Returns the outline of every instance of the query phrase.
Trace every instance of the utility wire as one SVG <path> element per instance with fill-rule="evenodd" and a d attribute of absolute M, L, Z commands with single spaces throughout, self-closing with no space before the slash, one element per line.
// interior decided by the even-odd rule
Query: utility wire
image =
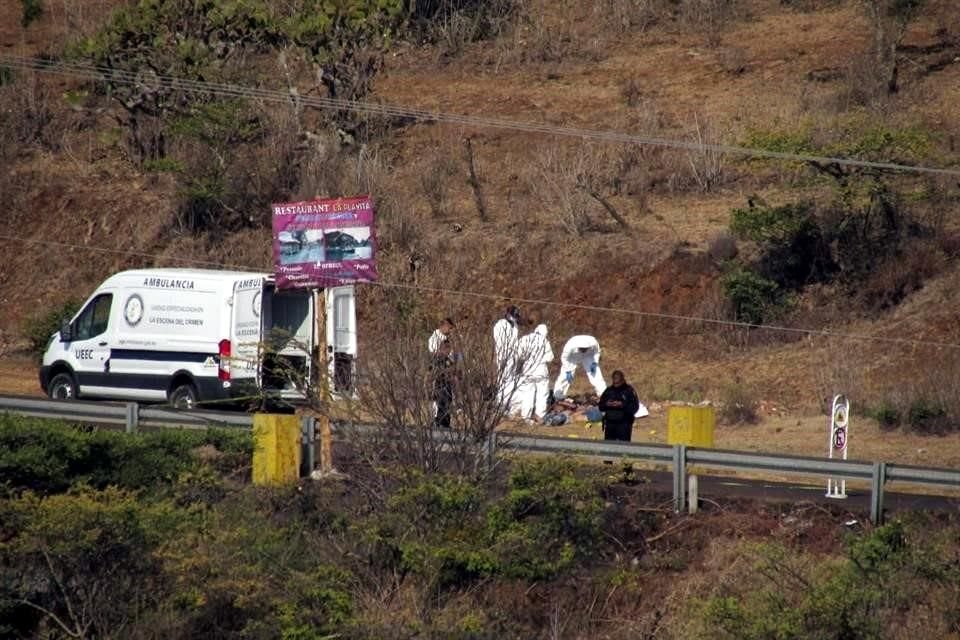
<path fill-rule="evenodd" d="M 960 349 L 960 344 L 938 341 L 880 336 L 765 324 L 760 324 L 695 316 L 572 303 L 456 289 L 432 287 L 406 283 L 375 281 L 366 283 L 377 287 L 414 290 L 428 293 L 459 296 L 561 308 L 584 310 L 603 313 L 614 313 L 679 322 L 700 323 L 730 327 L 752 329 L 865 342 L 874 342 L 912 346 L 924 346 L 951 349 Z M 0 240 L 109 253 L 148 257 L 158 260 L 170 260 L 254 272 L 270 272 L 269 268 L 264 268 L 185 258 L 170 257 L 138 251 L 106 248 L 53 241 L 32 239 L 0 234 Z"/>
<path fill-rule="evenodd" d="M 293 88 L 286 92 L 231 84 L 192 80 L 148 72 L 134 72 L 102 66 L 87 65 L 39 58 L 12 56 L 0 56 L 0 64 L 10 67 L 120 84 L 169 89 L 231 97 L 254 98 L 266 101 L 298 104 L 325 109 L 406 118 L 422 122 L 438 122 L 472 127 L 497 129 L 601 141 L 653 146 L 701 152 L 710 152 L 789 161 L 952 176 L 960 178 L 960 169 L 955 169 L 863 160 L 849 158 L 780 152 L 740 146 L 704 143 L 610 131 L 577 128 L 489 117 L 446 113 L 399 105 L 301 95 Z"/>

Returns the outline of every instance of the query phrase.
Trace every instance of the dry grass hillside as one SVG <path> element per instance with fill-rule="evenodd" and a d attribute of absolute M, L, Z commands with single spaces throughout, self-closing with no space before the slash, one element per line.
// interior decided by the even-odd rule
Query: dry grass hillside
<path fill-rule="evenodd" d="M 728 236 L 732 208 L 746 207 L 748 198 L 778 205 L 805 199 L 829 211 L 839 189 L 826 175 L 800 163 L 750 160 L 738 156 L 436 123 L 370 121 L 363 141 L 346 142 L 322 129 L 309 154 L 290 167 L 281 153 L 303 144 L 280 107 L 256 104 L 272 135 L 249 157 L 248 180 L 289 180 L 288 198 L 369 192 L 379 200 L 382 286 L 362 289 L 363 341 L 377 335 L 385 304 L 427 324 L 440 315 L 454 315 L 478 324 L 492 323 L 507 300 L 535 300 L 579 306 L 521 303 L 530 316 L 550 323 L 555 349 L 572 333 L 592 333 L 602 340 L 607 368 L 623 368 L 647 400 L 725 398 L 733 393 L 815 415 L 826 395 L 843 389 L 862 406 L 898 405 L 906 411 L 918 397 L 960 407 L 954 374 L 960 370 L 960 349 L 909 342 L 960 343 L 960 316 L 952 302 L 958 278 L 956 217 L 960 212 L 957 178 L 894 177 L 899 202 L 927 225 L 916 241 L 874 264 L 858 283 L 820 282 L 797 290 L 788 311 L 769 320 L 779 326 L 893 340 L 887 342 L 739 328 L 676 318 L 684 315 L 720 322 L 736 318 L 721 283 L 735 242 L 741 262 L 760 255 L 757 243 Z M 877 91 L 872 73 L 874 28 L 862 3 L 852 0 L 650 0 L 520 1 L 491 38 L 472 41 L 451 21 L 425 46 L 399 41 L 389 51 L 367 99 L 443 112 L 700 142 L 771 147 L 802 136 L 815 150 L 854 150 L 875 132 L 923 140 L 921 151 L 907 156 L 860 155 L 865 158 L 957 168 L 960 131 L 960 17 L 949 0 L 927 1 L 897 46 L 897 92 Z M 146 166 L 131 155 L 108 102 L 86 94 L 76 79 L 22 73 L 0 90 L 3 123 L 0 232 L 4 258 L 0 273 L 0 351 L 21 359 L 23 318 L 84 295 L 111 271 L 132 266 L 214 263 L 269 268 L 268 211 L 240 206 L 235 227 L 192 228 L 184 218 L 181 189 L 172 173 Z M 13 55 L 58 54 L 66 42 L 94 32 L 117 1 L 47 3 L 44 14 L 26 28 L 20 27 L 20 2 L 0 5 L 0 53 Z M 309 86 L 310 69 L 285 67 L 271 54 L 256 58 L 254 80 L 276 89 L 281 72 L 299 86 Z M 437 292 L 441 288 L 492 294 L 484 298 Z M 185 158 L 203 151 L 185 145 L 174 150 Z M 478 189 L 469 180 L 472 161 Z"/>

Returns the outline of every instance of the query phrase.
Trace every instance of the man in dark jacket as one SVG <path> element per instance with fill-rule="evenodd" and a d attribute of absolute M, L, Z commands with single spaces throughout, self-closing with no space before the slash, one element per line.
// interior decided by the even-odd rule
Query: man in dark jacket
<path fill-rule="evenodd" d="M 434 379 L 433 398 L 436 405 L 436 415 L 434 421 L 434 428 L 451 429 L 451 414 L 454 390 L 454 356 L 450 338 L 441 342 L 433 353 L 432 367 Z"/>
<path fill-rule="evenodd" d="M 640 405 L 638 397 L 634 389 L 626 383 L 624 375 L 622 371 L 617 370 L 612 373 L 612 385 L 606 388 L 600 398 L 598 407 L 603 414 L 604 440 L 630 441 L 634 419 Z"/>

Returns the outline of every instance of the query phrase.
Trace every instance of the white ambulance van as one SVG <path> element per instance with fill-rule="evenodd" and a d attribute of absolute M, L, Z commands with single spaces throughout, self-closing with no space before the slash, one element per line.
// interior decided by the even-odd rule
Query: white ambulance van
<path fill-rule="evenodd" d="M 290 404 L 304 399 L 302 383 L 311 379 L 316 327 L 317 300 L 324 305 L 327 352 L 331 378 L 337 391 L 350 391 L 357 348 L 354 291 L 352 285 L 327 289 L 321 298 L 306 290 L 276 290 L 272 276 L 264 273 L 182 269 L 147 269 L 119 272 L 102 283 L 73 318 L 51 337 L 42 361 L 40 383 L 45 392 L 53 399 L 95 398 L 167 402 L 182 409 L 208 405 L 211 409 L 232 401 L 253 404 L 262 398 Z"/>

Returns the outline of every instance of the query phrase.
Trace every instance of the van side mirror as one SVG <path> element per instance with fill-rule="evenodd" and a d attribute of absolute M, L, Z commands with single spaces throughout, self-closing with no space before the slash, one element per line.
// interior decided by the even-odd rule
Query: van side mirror
<path fill-rule="evenodd" d="M 72 341 L 73 337 L 72 330 L 72 326 L 68 320 L 64 320 L 61 325 L 60 330 L 60 342 L 68 342 Z"/>

